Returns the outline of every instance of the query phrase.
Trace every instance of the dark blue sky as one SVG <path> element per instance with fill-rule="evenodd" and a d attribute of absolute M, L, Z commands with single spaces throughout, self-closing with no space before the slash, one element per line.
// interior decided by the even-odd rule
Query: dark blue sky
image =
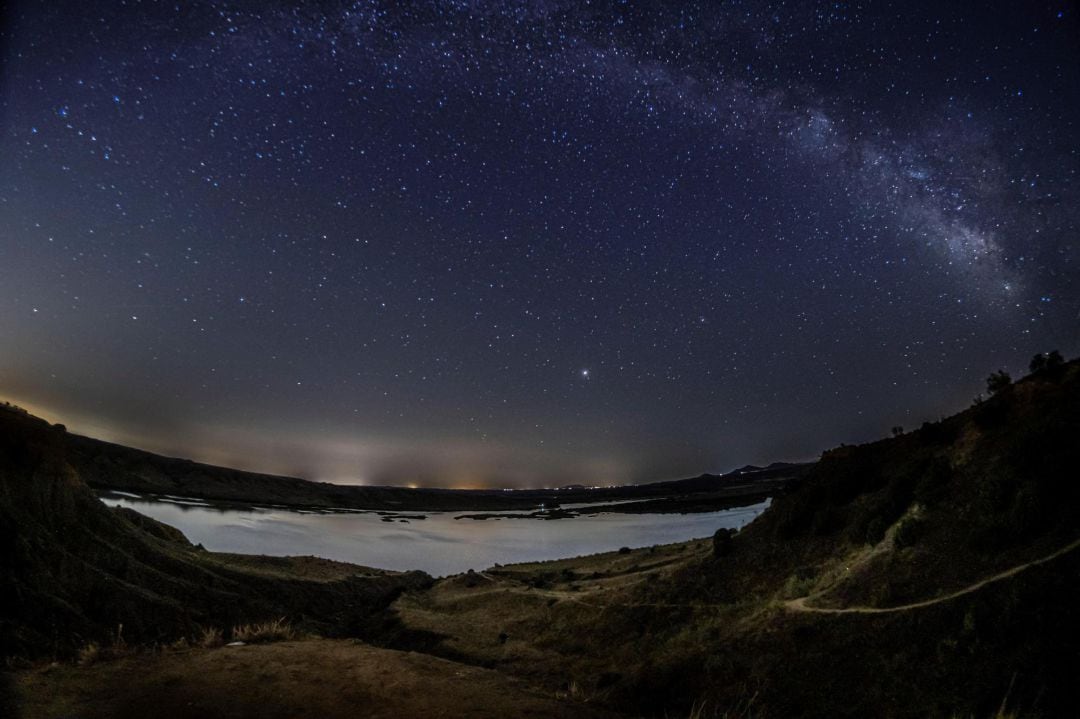
<path fill-rule="evenodd" d="M 469 485 L 639 482 L 775 460 L 809 458 L 830 445 L 867 439 L 965 407 L 999 365 L 1019 373 L 1033 353 L 1057 347 L 1070 357 L 1080 351 L 1080 126 L 1080 31 L 1075 6 L 1067 3 L 933 3 L 380 2 L 326 3 L 294 10 L 277 3 L 9 3 L 3 27 L 0 126 L 0 394 L 92 434 L 183 456 L 337 481 Z"/>

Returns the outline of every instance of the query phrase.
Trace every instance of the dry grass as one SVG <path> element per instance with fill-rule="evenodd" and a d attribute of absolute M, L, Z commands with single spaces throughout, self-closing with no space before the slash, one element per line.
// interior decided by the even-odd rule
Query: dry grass
<path fill-rule="evenodd" d="M 316 717 L 320 719 L 354 719 L 372 714 L 381 717 L 472 717 L 476 719 L 501 719 L 505 717 L 560 717 L 564 719 L 613 719 L 617 716 L 595 707 L 558 700 L 526 683 L 469 664 L 459 664 L 425 654 L 383 649 L 349 640 L 317 640 L 251 645 L 239 650 L 197 650 L 187 653 L 162 652 L 141 654 L 136 661 L 102 662 L 90 667 L 52 671 L 22 671 L 12 677 L 21 719 L 55 719 L 59 717 L 217 717 L 221 719 L 248 719 L 262 717 Z"/>
<path fill-rule="evenodd" d="M 224 642 L 223 634 L 221 629 L 214 627 L 203 628 L 196 640 L 197 645 L 203 648 L 212 648 L 222 646 Z"/>
<path fill-rule="evenodd" d="M 688 719 L 705 719 L 705 714 L 706 702 L 704 701 L 695 702 L 692 706 L 688 715 Z"/>
<path fill-rule="evenodd" d="M 131 653 L 131 649 L 123 637 L 123 624 L 119 624 L 115 634 L 107 645 L 101 645 L 96 642 L 89 642 L 79 650 L 76 659 L 77 663 L 81 666 L 88 666 L 102 660 L 116 659 Z"/>
<path fill-rule="evenodd" d="M 570 699 L 580 701 L 584 699 L 584 693 L 581 687 L 576 680 L 571 680 L 562 688 L 555 693 L 557 699 Z"/>
<path fill-rule="evenodd" d="M 297 633 L 291 625 L 286 622 L 284 617 L 266 622 L 240 625 L 233 628 L 232 633 L 232 640 L 248 643 L 264 643 L 289 640 L 297 637 Z"/>
<path fill-rule="evenodd" d="M 90 642 L 80 649 L 77 656 L 77 663 L 81 666 L 88 666 L 97 662 L 101 657 L 101 650 L 99 645 L 95 642 Z"/>
<path fill-rule="evenodd" d="M 735 706 L 723 712 L 714 706 L 710 712 L 708 708 L 709 704 L 706 700 L 698 700 L 692 705 L 688 714 L 688 719 L 752 719 L 754 703 L 757 697 L 757 693 L 740 702 Z"/>

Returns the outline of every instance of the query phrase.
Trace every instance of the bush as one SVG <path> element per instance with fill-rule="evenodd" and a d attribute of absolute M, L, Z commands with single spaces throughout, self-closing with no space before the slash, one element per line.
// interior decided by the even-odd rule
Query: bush
<path fill-rule="evenodd" d="M 713 536 L 713 558 L 719 558 L 724 557 L 729 555 L 733 548 L 733 537 L 736 531 L 726 528 L 721 528 L 716 531 Z"/>
<path fill-rule="evenodd" d="M 1029 364 L 1029 369 L 1032 374 L 1036 374 L 1042 372 L 1054 372 L 1059 369 L 1064 365 L 1064 358 L 1058 350 L 1054 350 L 1046 354 L 1039 353 L 1034 356 Z"/>
<path fill-rule="evenodd" d="M 94 664 L 100 657 L 101 653 L 99 645 L 95 642 L 91 642 L 82 647 L 78 652 L 77 659 L 77 663 L 81 666 L 88 666 Z"/>
<path fill-rule="evenodd" d="M 786 578 L 785 584 L 782 589 L 782 596 L 787 599 L 795 599 L 808 596 L 814 585 L 816 580 L 812 575 L 804 575 L 800 570 Z"/>
<path fill-rule="evenodd" d="M 1009 387 L 1012 383 L 1012 379 L 1008 372 L 1004 370 L 999 370 L 989 375 L 986 381 L 987 390 L 992 395 L 996 394 Z"/>
<path fill-rule="evenodd" d="M 879 516 L 875 516 L 869 522 L 866 527 L 865 534 L 865 543 L 871 545 L 876 545 L 884 538 L 887 528 L 887 523 Z"/>
<path fill-rule="evenodd" d="M 914 499 L 923 506 L 933 505 L 940 497 L 944 495 L 952 478 L 953 472 L 947 460 L 940 458 L 931 461 L 927 467 L 922 473 L 915 486 L 914 493 Z"/>
<path fill-rule="evenodd" d="M 894 546 L 899 549 L 912 546 L 917 541 L 922 525 L 920 521 L 913 517 L 908 517 L 899 524 L 894 534 Z"/>

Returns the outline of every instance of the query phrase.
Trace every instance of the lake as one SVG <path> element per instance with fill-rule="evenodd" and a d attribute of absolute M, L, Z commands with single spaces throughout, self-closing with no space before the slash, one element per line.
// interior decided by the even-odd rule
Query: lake
<path fill-rule="evenodd" d="M 131 493 L 109 492 L 100 495 L 106 505 L 128 507 L 181 530 L 190 540 L 212 551 L 274 555 L 310 555 L 388 570 L 419 569 L 438 577 L 500 564 L 539 561 L 611 551 L 624 546 L 636 548 L 711 536 L 719 528 L 739 529 L 767 508 L 769 500 L 755 505 L 714 512 L 687 514 L 629 514 L 605 513 L 553 520 L 533 519 L 454 519 L 461 515 L 497 514 L 480 512 L 424 512 L 425 519 L 403 519 L 414 515 L 360 511 L 318 512 L 280 508 L 222 509 L 197 499 L 179 497 L 145 498 Z"/>

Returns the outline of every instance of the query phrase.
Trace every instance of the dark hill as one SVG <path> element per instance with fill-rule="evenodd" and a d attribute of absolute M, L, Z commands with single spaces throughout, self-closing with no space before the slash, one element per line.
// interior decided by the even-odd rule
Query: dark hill
<path fill-rule="evenodd" d="M 201 627 L 229 628 L 238 623 L 285 617 L 296 624 L 328 634 L 340 634 L 364 622 L 394 599 L 403 589 L 424 586 L 431 580 L 421 573 L 394 574 L 318 560 L 254 560 L 209 553 L 191 545 L 180 532 L 131 511 L 109 509 L 99 501 L 69 460 L 64 431 L 23 413 L 5 410 L 0 411 L 0 596 L 4 596 L 0 625 L 0 656 L 66 654 L 89 642 L 116 636 L 119 630 L 125 640 L 142 643 L 195 635 Z"/>
<path fill-rule="evenodd" d="M 672 605 L 667 609 L 643 607 L 609 617 L 612 625 L 591 630 L 603 634 L 649 637 L 648 657 L 626 689 L 631 703 L 668 711 L 681 696 L 706 700 L 713 706 L 736 706 L 751 696 L 771 716 L 991 716 L 1005 702 L 1025 716 L 1067 716 L 1076 713 L 1080 646 L 1080 550 L 1054 555 L 1080 538 L 1080 366 L 1075 360 L 1058 370 L 1034 374 L 957 415 L 894 438 L 828 451 L 812 469 L 775 499 L 771 508 L 732 541 L 717 541 L 715 556 L 694 562 L 664 582 L 649 582 L 634 598 L 635 605 Z M 928 605 L 882 613 L 823 614 L 796 610 L 811 608 L 892 608 L 924 602 Z M 982 581 L 1013 569 L 1018 572 L 981 586 Z M 707 604 L 714 608 L 699 614 L 690 607 Z M 1055 559 L 1023 569 L 1026 564 L 1051 556 Z"/>

